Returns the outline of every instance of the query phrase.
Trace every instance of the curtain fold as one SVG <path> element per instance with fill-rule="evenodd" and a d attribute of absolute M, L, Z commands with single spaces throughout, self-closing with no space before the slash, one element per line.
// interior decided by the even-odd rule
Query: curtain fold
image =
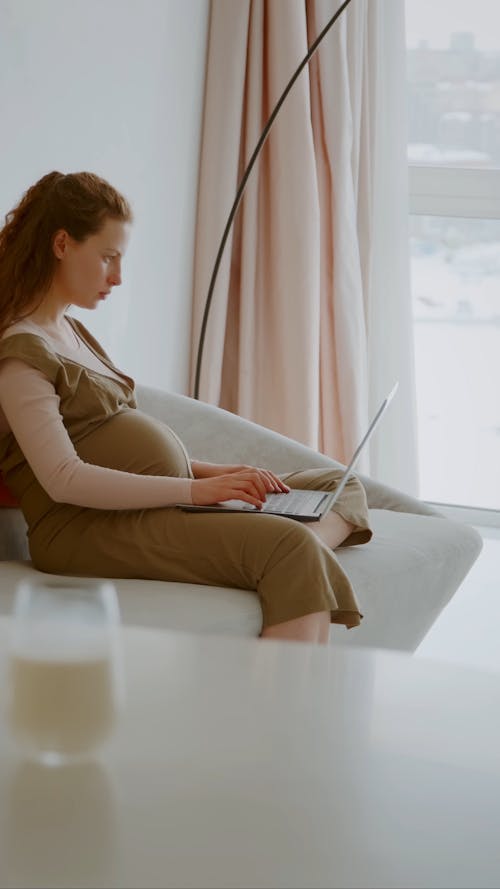
<path fill-rule="evenodd" d="M 355 0 L 325 39 L 310 63 L 311 92 L 313 97 L 312 125 L 316 146 L 316 161 L 319 177 L 320 226 L 321 230 L 321 321 L 320 374 L 321 404 L 317 446 L 324 452 L 347 463 L 367 426 L 367 379 L 365 318 L 359 242 L 357 231 L 357 188 L 358 180 L 356 156 L 359 152 L 360 66 L 354 64 L 354 75 L 349 71 L 353 64 L 349 50 L 353 37 L 363 46 L 363 32 L 358 33 L 359 3 Z M 329 0 L 310 0 L 306 3 L 310 45 L 339 5 Z M 364 452 L 359 466 L 368 470 L 368 452 Z"/>
<path fill-rule="evenodd" d="M 408 257 L 404 220 L 407 213 L 406 149 L 404 127 L 398 130 L 404 105 L 404 10 L 399 0 L 354 0 L 333 27 L 287 97 L 249 179 L 221 264 L 207 330 L 199 396 L 347 462 L 374 411 L 397 377 L 401 388 L 357 469 L 416 494 L 415 402 L 412 360 Z M 336 0 L 212 0 L 200 169 L 193 300 L 192 384 L 202 313 L 215 256 L 237 186 L 273 107 L 309 46 L 341 4 Z"/>
<path fill-rule="evenodd" d="M 194 384 L 195 362 L 206 297 L 219 243 L 237 190 L 242 123 L 242 109 L 245 86 L 247 45 L 251 0 L 217 0 L 210 3 L 210 10 L 199 175 L 193 279 L 191 391 Z M 201 397 L 209 403 L 219 404 L 229 286 L 232 244 L 234 233 L 234 225 L 228 238 L 220 266 L 210 312 L 202 374 Z"/>
<path fill-rule="evenodd" d="M 302 123 L 310 117 L 308 76 L 300 79 L 281 110 L 279 120 L 261 154 L 248 184 L 235 226 L 219 404 L 223 407 L 315 446 L 318 414 L 317 391 L 318 363 L 310 358 L 318 351 L 319 308 L 317 188 L 312 131 Z M 239 178 L 244 170 L 266 122 L 297 63 L 307 52 L 305 7 L 301 3 L 295 15 L 288 15 L 288 0 L 276 0 L 272 3 L 253 0 L 250 13 L 245 93 L 243 102 Z"/>
<path fill-rule="evenodd" d="M 415 369 L 409 257 L 409 211 L 407 145 L 406 59 L 404 4 L 397 0 L 369 0 L 368 11 L 370 27 L 374 35 L 373 48 L 377 51 L 369 66 L 370 71 L 378 71 L 373 86 L 374 148 L 373 152 L 371 257 L 366 291 L 368 336 L 367 343 L 369 367 L 369 403 L 372 414 L 396 378 L 401 383 L 397 395 L 370 444 L 370 474 L 381 481 L 399 488 L 417 497 L 419 492 Z"/>

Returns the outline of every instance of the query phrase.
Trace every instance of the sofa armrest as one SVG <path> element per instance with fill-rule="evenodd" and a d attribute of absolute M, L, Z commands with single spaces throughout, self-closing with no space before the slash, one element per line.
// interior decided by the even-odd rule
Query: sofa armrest
<path fill-rule="evenodd" d="M 345 467 L 337 461 L 281 434 L 215 406 L 189 397 L 138 384 L 136 392 L 138 408 L 167 424 L 176 432 L 185 444 L 191 459 L 213 462 L 239 462 L 265 466 L 277 473 L 291 472 L 300 468 Z M 365 488 L 369 508 L 390 510 L 418 514 L 439 516 L 440 513 L 413 497 L 359 473 L 358 476 Z"/>

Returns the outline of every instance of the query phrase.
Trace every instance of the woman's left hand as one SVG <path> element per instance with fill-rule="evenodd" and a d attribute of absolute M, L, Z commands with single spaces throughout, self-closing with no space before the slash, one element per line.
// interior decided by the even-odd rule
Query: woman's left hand
<path fill-rule="evenodd" d="M 195 478 L 210 478 L 251 469 L 258 472 L 266 488 L 266 491 L 270 493 L 287 493 L 290 489 L 277 475 L 270 470 L 260 468 L 245 464 L 234 465 L 206 463 L 196 461 L 192 461 L 191 465 L 193 472 Z"/>

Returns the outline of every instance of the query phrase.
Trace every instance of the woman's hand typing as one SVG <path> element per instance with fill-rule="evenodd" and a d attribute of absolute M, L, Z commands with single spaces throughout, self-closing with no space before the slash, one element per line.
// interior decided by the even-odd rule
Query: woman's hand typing
<path fill-rule="evenodd" d="M 271 471 L 248 466 L 217 466 L 217 471 L 226 470 L 221 475 L 197 477 L 192 483 L 191 493 L 193 505 L 210 505 L 227 500 L 236 499 L 250 503 L 260 509 L 265 501 L 267 493 L 286 493 L 291 489 Z M 197 468 L 200 464 L 193 464 L 193 473 L 197 476 Z M 215 464 L 201 464 L 204 468 L 209 465 L 215 467 Z"/>

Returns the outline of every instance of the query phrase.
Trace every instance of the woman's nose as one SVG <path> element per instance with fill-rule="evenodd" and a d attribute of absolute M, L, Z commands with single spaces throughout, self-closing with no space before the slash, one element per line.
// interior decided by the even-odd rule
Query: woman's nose
<path fill-rule="evenodd" d="M 121 273 L 120 271 L 116 271 L 109 275 L 108 278 L 109 285 L 116 286 L 121 284 Z"/>

